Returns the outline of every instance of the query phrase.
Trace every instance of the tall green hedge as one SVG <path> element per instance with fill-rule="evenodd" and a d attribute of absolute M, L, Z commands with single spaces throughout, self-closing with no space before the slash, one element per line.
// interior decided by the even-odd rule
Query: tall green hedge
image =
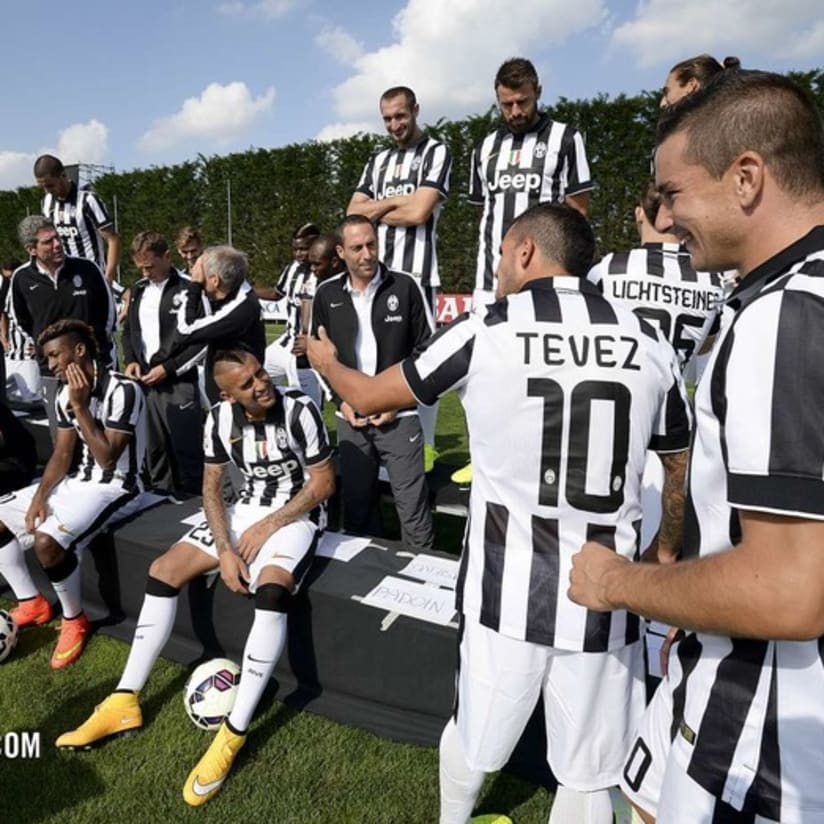
<path fill-rule="evenodd" d="M 111 209 L 117 200 L 119 227 L 126 249 L 134 234 L 149 227 L 173 239 L 180 226 L 190 223 L 200 226 L 208 243 L 227 242 L 227 181 L 231 184 L 232 243 L 249 253 L 256 282 L 270 283 L 290 256 L 290 237 L 295 227 L 309 220 L 331 230 L 341 217 L 369 154 L 386 141 L 384 137 L 363 134 L 326 143 L 310 142 L 273 149 L 260 149 L 224 156 L 201 157 L 182 164 L 104 175 L 94 185 Z M 590 216 L 602 251 L 628 247 L 636 242 L 632 213 L 638 194 L 648 178 L 658 110 L 658 93 L 644 92 L 634 96 L 623 95 L 573 101 L 562 98 L 549 111 L 552 117 L 575 125 L 585 134 L 590 165 L 597 187 L 592 197 Z M 427 127 L 431 133 L 448 143 L 453 153 L 451 192 L 444 208 L 439 229 L 439 256 L 444 287 L 450 292 L 472 290 L 480 209 L 466 202 L 471 150 L 498 122 L 495 109 L 458 121 L 441 120 Z M 28 213 L 38 212 L 40 196 L 36 187 L 22 187 L 15 191 L 0 192 L 0 258 L 22 255 L 15 238 L 16 223 Z M 811 92 L 820 109 L 824 112 L 824 68 L 791 75 Z M 130 284 L 137 275 L 126 252 L 121 259 L 122 281 Z"/>

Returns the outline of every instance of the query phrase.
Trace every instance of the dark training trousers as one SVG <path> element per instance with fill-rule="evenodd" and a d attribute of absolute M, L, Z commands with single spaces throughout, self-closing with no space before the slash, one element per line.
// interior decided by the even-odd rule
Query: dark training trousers
<path fill-rule="evenodd" d="M 203 460 L 202 442 L 203 416 L 196 374 L 193 369 L 184 379 L 163 382 L 154 386 L 144 387 L 147 404 L 147 471 L 150 487 L 165 491 L 200 495 L 202 484 Z"/>
<path fill-rule="evenodd" d="M 433 527 L 423 461 L 423 438 L 418 415 L 395 418 L 392 423 L 380 428 L 370 425 L 360 429 L 352 427 L 343 418 L 337 418 L 338 446 L 341 468 L 341 493 L 343 504 L 343 527 L 350 534 L 378 536 L 383 535 L 378 478 L 381 461 L 386 467 L 400 523 L 403 543 L 409 549 L 416 552 L 431 551 L 434 547 Z"/>

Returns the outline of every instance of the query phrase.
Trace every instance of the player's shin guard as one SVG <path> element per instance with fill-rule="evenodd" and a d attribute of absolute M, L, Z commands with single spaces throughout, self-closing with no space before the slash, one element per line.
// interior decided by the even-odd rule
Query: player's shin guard
<path fill-rule="evenodd" d="M 81 599 L 81 582 L 80 569 L 76 552 L 66 551 L 63 558 L 55 565 L 51 567 L 45 567 L 44 571 L 51 582 L 60 602 L 64 619 L 70 620 L 76 618 L 82 612 Z"/>
<path fill-rule="evenodd" d="M 240 682 L 234 706 L 228 718 L 229 727 L 238 734 L 245 733 L 285 645 L 287 628 L 287 617 L 286 613 L 291 596 L 286 588 L 276 584 L 264 584 L 258 587 L 255 596 L 256 606 L 253 623 L 244 648 Z"/>
<path fill-rule="evenodd" d="M 484 771 L 471 769 L 467 763 L 456 724 L 454 719 L 450 719 L 441 736 L 439 751 L 440 805 L 440 824 L 466 824 L 470 817 L 478 794 L 485 778 Z"/>
<path fill-rule="evenodd" d="M 125 668 L 117 687 L 118 691 L 138 691 L 142 689 L 157 658 L 168 640 L 172 630 L 176 613 L 179 591 L 178 589 L 150 576 L 148 580 L 143 604 L 137 622 L 134 636 Z"/>
<path fill-rule="evenodd" d="M 578 791 L 566 786 L 559 785 L 556 791 L 548 824 L 567 824 L 574 821 L 580 824 L 613 824 L 613 810 L 609 790 L 602 790 L 591 792 Z"/>
<path fill-rule="evenodd" d="M 32 598 L 38 596 L 38 591 L 33 581 L 26 565 L 24 553 L 18 541 L 10 532 L 6 531 L 4 534 L 8 540 L 0 546 L 0 573 L 9 585 L 18 601 Z"/>

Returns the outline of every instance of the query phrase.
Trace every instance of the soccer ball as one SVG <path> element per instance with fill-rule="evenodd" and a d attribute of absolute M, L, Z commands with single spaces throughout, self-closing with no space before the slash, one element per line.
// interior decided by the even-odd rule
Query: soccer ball
<path fill-rule="evenodd" d="M 240 679 L 240 668 L 232 661 L 225 658 L 216 658 L 201 664 L 193 671 L 184 688 L 184 703 L 186 711 L 193 723 L 201 729 L 210 730 L 217 730 L 223 721 L 229 714 L 234 704 Z"/>
<path fill-rule="evenodd" d="M 10 613 L 6 610 L 0 609 L 0 663 L 7 659 L 16 645 L 18 636 L 18 629 L 16 624 Z"/>

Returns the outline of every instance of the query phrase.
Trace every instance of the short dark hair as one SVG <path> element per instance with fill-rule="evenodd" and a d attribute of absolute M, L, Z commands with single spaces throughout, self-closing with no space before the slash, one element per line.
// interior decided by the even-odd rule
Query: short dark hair
<path fill-rule="evenodd" d="M 198 229 L 190 225 L 188 225 L 181 228 L 175 239 L 175 245 L 179 248 L 184 246 L 194 241 L 203 247 L 203 241 L 200 233 Z"/>
<path fill-rule="evenodd" d="M 544 202 L 530 208 L 514 220 L 506 234 L 514 233 L 516 238 L 528 236 L 533 239 L 543 256 L 561 265 L 566 273 L 581 278 L 585 277 L 591 268 L 595 253 L 595 238 L 588 220 L 579 212 L 573 208 L 562 203 Z"/>
<path fill-rule="evenodd" d="M 371 219 L 364 215 L 358 214 L 349 214 L 339 224 L 336 231 L 336 244 L 342 245 L 343 241 L 343 234 L 346 227 L 359 225 L 370 225 L 375 231 L 375 224 Z"/>
<path fill-rule="evenodd" d="M 321 234 L 320 228 L 315 223 L 308 222 L 295 229 L 292 236 L 293 240 L 313 238 Z"/>
<path fill-rule="evenodd" d="M 495 76 L 494 87 L 495 91 L 500 86 L 510 89 L 518 89 L 527 84 L 531 84 L 536 90 L 539 85 L 539 79 L 535 68 L 532 62 L 525 58 L 511 58 L 502 63 Z"/>
<path fill-rule="evenodd" d="M 337 256 L 336 246 L 338 241 L 337 237 L 333 234 L 324 234 L 315 239 L 311 245 L 310 250 L 315 248 L 322 249 L 322 255 L 326 258 L 330 259 Z"/>
<path fill-rule="evenodd" d="M 241 347 L 235 347 L 237 348 L 217 350 L 212 363 L 212 375 L 216 376 L 230 366 L 242 366 L 249 357 L 251 357 L 257 360 L 257 356 L 249 350 Z"/>
<path fill-rule="evenodd" d="M 405 96 L 408 105 L 411 110 L 417 103 L 416 96 L 413 90 L 406 86 L 395 86 L 384 91 L 380 98 L 380 102 L 394 98 L 401 95 Z"/>
<path fill-rule="evenodd" d="M 143 252 L 151 252 L 158 256 L 166 254 L 169 250 L 168 244 L 163 235 L 153 231 L 144 231 L 137 234 L 132 241 L 130 249 L 131 255 L 134 256 Z"/>
<path fill-rule="evenodd" d="M 751 150 L 761 156 L 781 189 L 795 196 L 820 195 L 824 190 L 824 129 L 818 109 L 803 89 L 787 77 L 769 72 L 739 70 L 719 73 L 705 86 L 664 111 L 658 125 L 657 140 L 658 145 L 677 132 L 686 132 L 687 145 L 684 155 L 687 162 L 701 165 L 719 180 L 741 152 Z"/>
<path fill-rule="evenodd" d="M 93 360 L 97 359 L 99 352 L 98 343 L 94 331 L 90 325 L 78 319 L 64 319 L 53 323 L 44 329 L 37 338 L 37 346 L 41 349 L 52 340 L 65 336 L 72 338 L 74 344 L 82 342 L 85 346 L 89 357 Z"/>
<path fill-rule="evenodd" d="M 16 258 L 8 258 L 3 260 L 0 264 L 0 268 L 5 271 L 13 271 L 20 267 L 23 264 Z"/>
<path fill-rule="evenodd" d="M 33 173 L 36 178 L 51 177 L 59 177 L 65 170 L 63 164 L 57 157 L 49 154 L 43 154 L 37 158 L 34 164 Z"/>
<path fill-rule="evenodd" d="M 638 203 L 642 209 L 647 220 L 654 227 L 661 204 L 661 196 L 656 187 L 654 181 L 650 181 L 642 193 Z"/>
<path fill-rule="evenodd" d="M 715 58 L 705 53 L 681 61 L 673 66 L 670 71 L 682 86 L 691 80 L 696 80 L 701 88 L 716 75 L 727 69 L 739 69 L 741 65 L 740 58 L 729 56 L 724 58 L 723 63 L 719 63 Z"/>

